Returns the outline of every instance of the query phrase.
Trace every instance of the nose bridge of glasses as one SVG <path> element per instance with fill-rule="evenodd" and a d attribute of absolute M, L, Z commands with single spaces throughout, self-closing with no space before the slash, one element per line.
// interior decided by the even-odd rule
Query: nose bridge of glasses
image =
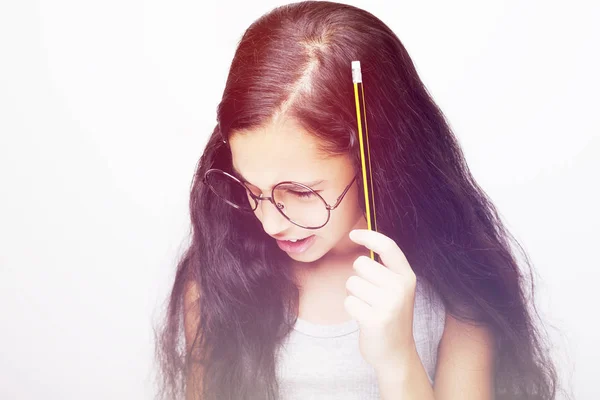
<path fill-rule="evenodd" d="M 257 207 L 262 207 L 261 204 L 261 200 L 267 200 L 272 204 L 278 209 L 280 210 L 283 208 L 283 204 L 279 203 L 281 202 L 276 203 L 272 196 L 265 196 L 261 193 L 258 195 L 253 195 L 257 203 Z"/>
<path fill-rule="evenodd" d="M 271 196 L 265 197 L 264 198 L 261 193 L 259 196 L 256 196 L 258 214 L 257 215 L 265 231 L 271 235 L 275 235 L 285 229 L 286 224 L 290 223 L 289 219 L 282 213 L 283 205 L 279 208 Z M 267 205 L 267 210 L 263 209 L 263 204 L 258 200 L 269 200 L 268 203 L 273 203 L 273 209 L 271 205 Z"/>
<path fill-rule="evenodd" d="M 263 200 L 267 200 L 272 203 L 273 203 L 273 199 L 272 196 L 263 196 L 263 194 L 261 193 L 257 195 L 255 195 L 256 200 L 260 201 Z"/>

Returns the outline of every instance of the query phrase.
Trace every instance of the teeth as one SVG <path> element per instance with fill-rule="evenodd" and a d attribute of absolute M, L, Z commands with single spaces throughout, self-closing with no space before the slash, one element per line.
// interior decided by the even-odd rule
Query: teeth
<path fill-rule="evenodd" d="M 297 239 L 293 240 L 288 240 L 291 242 L 296 242 L 299 240 Z"/>

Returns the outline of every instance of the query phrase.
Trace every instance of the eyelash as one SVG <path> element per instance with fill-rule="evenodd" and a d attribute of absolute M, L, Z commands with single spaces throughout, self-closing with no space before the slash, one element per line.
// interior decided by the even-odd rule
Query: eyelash
<path fill-rule="evenodd" d="M 313 192 L 305 191 L 307 192 L 303 192 L 291 191 L 291 192 L 300 197 L 308 197 L 313 194 L 311 193 Z M 319 193 L 319 191 L 314 191 L 317 193 Z"/>

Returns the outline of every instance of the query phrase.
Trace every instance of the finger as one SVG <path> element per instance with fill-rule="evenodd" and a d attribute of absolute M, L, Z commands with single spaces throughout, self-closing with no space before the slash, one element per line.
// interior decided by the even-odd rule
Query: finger
<path fill-rule="evenodd" d="M 362 278 L 353 274 L 346 282 L 346 288 L 350 294 L 360 299 L 369 305 L 375 307 L 379 307 L 383 300 L 382 295 L 383 289 L 378 287 Z"/>
<path fill-rule="evenodd" d="M 386 288 L 395 288 L 400 275 L 368 257 L 364 256 L 360 256 L 353 262 L 353 267 L 357 275 L 366 280 L 379 287 Z"/>
<path fill-rule="evenodd" d="M 404 254 L 395 242 L 395 241 L 379 232 L 363 229 L 355 229 L 350 232 L 349 236 L 351 240 L 368 248 L 379 254 L 383 265 L 384 265 L 391 270 L 398 273 L 407 273 L 412 270 Z"/>
<path fill-rule="evenodd" d="M 366 303 L 360 299 L 352 295 L 350 295 L 345 298 L 344 303 L 344 308 L 353 318 L 361 323 L 366 323 L 370 317 L 372 312 L 371 307 Z"/>

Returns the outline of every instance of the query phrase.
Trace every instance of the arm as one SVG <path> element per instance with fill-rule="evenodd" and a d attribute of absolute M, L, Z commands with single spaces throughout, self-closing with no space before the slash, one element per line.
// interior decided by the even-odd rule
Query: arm
<path fill-rule="evenodd" d="M 493 380 L 494 344 L 493 335 L 486 328 L 461 322 L 450 315 L 446 315 L 446 321 L 443 335 L 439 347 L 435 381 L 433 389 L 415 347 L 405 354 L 404 359 L 399 360 L 392 366 L 377 372 L 382 400 L 408 399 L 429 400 L 493 400 Z"/>
<path fill-rule="evenodd" d="M 200 320 L 199 304 L 198 300 L 200 296 L 198 286 L 195 282 L 186 284 L 184 292 L 184 327 L 186 348 L 187 354 L 191 354 L 193 345 L 199 332 L 198 331 Z M 186 385 L 185 400 L 201 400 L 202 371 L 199 364 L 193 363 L 190 369 L 186 374 Z"/>

